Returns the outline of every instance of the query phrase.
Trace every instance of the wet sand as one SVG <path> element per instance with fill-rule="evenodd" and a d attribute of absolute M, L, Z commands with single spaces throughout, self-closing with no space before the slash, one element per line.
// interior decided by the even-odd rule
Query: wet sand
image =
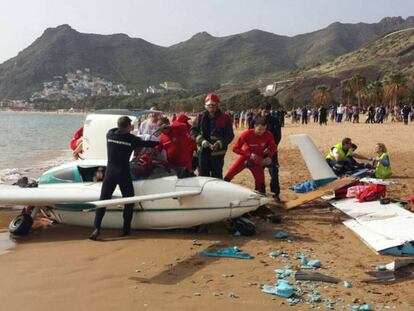
<path fill-rule="evenodd" d="M 315 283 L 323 298 L 330 298 L 336 302 L 334 310 L 348 310 L 347 304 L 369 303 L 377 310 L 414 310 L 413 279 L 390 285 L 367 285 L 359 281 L 367 276 L 365 272 L 380 264 L 391 262 L 395 257 L 377 255 L 339 221 L 347 217 L 320 200 L 288 212 L 280 210 L 284 221 L 280 226 L 257 220 L 258 234 L 253 237 L 234 237 L 227 234 L 223 225 L 214 225 L 209 234 L 199 234 L 187 231 L 157 232 L 137 231 L 128 239 L 114 238 L 119 232 L 107 230 L 102 234 L 106 240 L 102 242 L 93 242 L 86 239 L 91 229 L 57 225 L 31 233 L 28 237 L 16 239 L 16 247 L 9 252 L 0 256 L 0 310 L 141 310 L 309 310 L 309 305 L 303 303 L 295 306 L 288 306 L 286 299 L 262 293 L 258 287 L 262 284 L 273 284 L 276 280 L 274 269 L 284 268 L 287 263 L 295 269 L 301 262 L 292 257 L 298 252 L 307 253 L 310 259 L 321 259 L 323 266 L 320 272 L 352 282 L 353 288 L 345 289 L 342 283 L 333 286 L 325 283 Z M 344 136 L 350 136 L 359 147 L 358 152 L 371 155 L 376 142 L 384 142 L 389 150 L 397 185 L 389 188 L 389 196 L 396 198 L 405 198 L 414 192 L 414 164 L 412 146 L 413 125 L 339 125 L 324 127 L 310 124 L 306 127 L 288 124 L 283 131 L 283 139 L 280 149 L 282 199 L 292 199 L 296 196 L 286 188 L 290 185 L 310 178 L 299 152 L 289 144 L 288 135 L 298 133 L 308 133 L 315 141 L 320 150 L 326 150 Z M 243 250 L 255 256 L 254 260 L 218 259 L 198 256 L 197 252 L 211 247 L 239 245 Z M 236 177 L 235 181 L 249 187 L 253 185 L 249 172 L 245 172 Z M 4 211 L 0 213 L 0 226 L 5 229 L 14 212 Z M 282 249 L 289 254 L 289 258 L 271 259 L 268 252 Z M 275 240 L 272 236 L 277 229 L 289 232 L 289 240 Z M 230 152 L 226 159 L 226 168 L 236 157 Z M 236 293 L 239 298 L 229 298 L 230 291 Z M 325 309 L 323 302 L 315 307 Z"/>

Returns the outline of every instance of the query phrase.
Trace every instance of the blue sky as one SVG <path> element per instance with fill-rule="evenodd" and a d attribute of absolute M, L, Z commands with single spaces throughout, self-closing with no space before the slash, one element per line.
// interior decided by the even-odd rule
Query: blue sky
<path fill-rule="evenodd" d="M 283 35 L 291 36 L 320 29 L 336 21 L 347 23 L 365 22 L 374 23 L 387 16 L 400 16 L 407 17 L 414 14 L 414 0 L 216 0 L 118 0 L 114 1 L 104 0 L 71 0 L 67 1 L 57 0 L 0 0 L 0 63 L 14 56 L 40 36 L 47 27 L 54 27 L 61 24 L 69 24 L 78 31 L 83 32 L 104 34 L 125 33 L 132 37 L 139 37 L 156 44 L 167 46 L 186 40 L 197 32 L 206 31 L 215 36 L 223 36 L 255 29 L 259 29 Z"/>

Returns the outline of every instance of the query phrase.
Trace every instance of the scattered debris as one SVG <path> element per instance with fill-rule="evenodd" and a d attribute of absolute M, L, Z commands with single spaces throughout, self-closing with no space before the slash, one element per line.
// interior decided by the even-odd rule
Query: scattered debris
<path fill-rule="evenodd" d="M 222 277 L 226 278 L 230 278 L 234 277 L 234 274 L 222 274 Z"/>
<path fill-rule="evenodd" d="M 322 266 L 321 261 L 317 259 L 313 260 L 308 260 L 307 256 L 302 254 L 297 257 L 300 259 L 301 259 L 301 269 L 316 269 L 321 267 Z"/>
<path fill-rule="evenodd" d="M 290 298 L 294 293 L 294 289 L 293 287 L 288 281 L 284 280 L 278 280 L 276 284 L 274 285 L 263 285 L 262 288 L 262 292 L 269 294 L 275 295 L 286 298 Z"/>
<path fill-rule="evenodd" d="M 343 283 L 345 288 L 352 288 L 352 284 L 350 282 L 346 281 L 344 281 L 344 283 Z"/>
<path fill-rule="evenodd" d="M 360 306 L 358 305 L 353 305 L 355 306 L 349 305 L 348 306 L 352 309 L 350 310 L 357 311 L 373 311 L 372 307 L 368 304 L 365 304 Z"/>
<path fill-rule="evenodd" d="M 273 251 L 269 253 L 269 256 L 273 258 L 280 257 L 278 256 L 283 257 L 289 257 L 288 253 L 283 251 Z"/>
<path fill-rule="evenodd" d="M 247 253 L 240 252 L 238 246 L 232 246 L 234 247 L 226 248 L 222 249 L 213 251 L 214 250 L 208 251 L 203 251 L 199 253 L 200 255 L 210 257 L 225 257 L 229 258 L 246 259 L 252 259 L 255 257 Z"/>
<path fill-rule="evenodd" d="M 283 279 L 286 277 L 292 276 L 291 275 L 295 272 L 289 269 L 284 270 L 282 269 L 276 269 L 274 270 L 277 275 L 278 279 Z"/>
<path fill-rule="evenodd" d="M 322 298 L 320 293 L 316 291 L 314 291 L 311 295 L 311 302 L 315 303 L 316 302 L 320 302 Z"/>
<path fill-rule="evenodd" d="M 295 276 L 295 280 L 298 281 L 317 281 L 336 284 L 340 282 L 340 280 L 334 277 L 329 276 L 316 272 L 296 272 Z"/>
<path fill-rule="evenodd" d="M 229 298 L 235 298 L 235 299 L 240 297 L 235 293 L 234 292 L 230 292 L 228 295 Z"/>
<path fill-rule="evenodd" d="M 386 265 L 385 266 L 386 270 L 393 271 L 395 271 L 399 269 L 400 268 L 405 267 L 409 265 L 414 264 L 414 259 L 397 259 L 392 262 Z"/>
<path fill-rule="evenodd" d="M 290 306 L 296 305 L 302 302 L 301 301 L 299 298 L 288 298 L 288 300 L 287 301 Z"/>
<path fill-rule="evenodd" d="M 274 238 L 279 239 L 284 239 L 288 237 L 288 233 L 284 231 L 280 230 L 278 231 L 274 234 Z"/>

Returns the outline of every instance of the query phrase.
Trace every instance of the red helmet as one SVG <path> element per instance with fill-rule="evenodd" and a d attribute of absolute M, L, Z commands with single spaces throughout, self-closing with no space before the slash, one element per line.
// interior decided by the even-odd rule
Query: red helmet
<path fill-rule="evenodd" d="M 206 97 L 204 101 L 205 105 L 206 104 L 210 102 L 213 102 L 217 104 L 221 103 L 220 99 L 217 94 L 213 93 L 209 93 Z"/>

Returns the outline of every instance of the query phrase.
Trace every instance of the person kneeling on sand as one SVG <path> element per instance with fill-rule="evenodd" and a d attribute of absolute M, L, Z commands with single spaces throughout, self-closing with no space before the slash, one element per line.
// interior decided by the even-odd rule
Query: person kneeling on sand
<path fill-rule="evenodd" d="M 389 155 L 387 153 L 387 149 L 384 143 L 377 143 L 375 149 L 376 154 L 378 155 L 377 157 L 373 159 L 373 165 L 375 168 L 375 170 L 373 174 L 375 178 L 384 179 L 392 177 L 392 173 Z"/>
<path fill-rule="evenodd" d="M 273 155 L 275 154 L 277 147 L 272 134 L 267 129 L 266 120 L 261 117 L 255 119 L 254 128 L 246 130 L 242 133 L 233 148 L 233 151 L 240 156 L 232 165 L 226 174 L 223 180 L 230 181 L 243 170 L 247 167 L 252 173 L 255 180 L 255 190 L 265 194 L 265 184 L 264 167 L 271 164 Z"/>
<path fill-rule="evenodd" d="M 352 139 L 347 137 L 345 138 L 339 143 L 331 147 L 330 151 L 326 157 L 326 161 L 333 170 L 337 176 L 342 176 L 347 172 L 353 170 L 351 163 L 352 163 L 351 157 L 358 159 L 365 160 L 370 160 L 370 159 L 361 155 L 354 153 Z"/>

